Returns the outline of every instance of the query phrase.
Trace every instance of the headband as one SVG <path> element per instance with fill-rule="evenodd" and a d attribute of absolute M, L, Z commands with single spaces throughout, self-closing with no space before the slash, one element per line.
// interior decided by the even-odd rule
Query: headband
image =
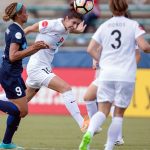
<path fill-rule="evenodd" d="M 22 3 L 17 3 L 16 9 L 16 13 L 20 11 L 23 5 Z"/>

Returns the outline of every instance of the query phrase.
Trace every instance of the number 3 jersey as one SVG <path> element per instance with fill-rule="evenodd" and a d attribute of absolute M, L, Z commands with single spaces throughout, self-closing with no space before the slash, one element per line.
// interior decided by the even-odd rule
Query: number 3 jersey
<path fill-rule="evenodd" d="M 100 81 L 120 81 L 135 82 L 135 77 L 137 65 L 136 64 L 135 54 L 136 46 L 136 39 L 140 36 L 144 34 L 145 32 L 139 25 L 137 22 L 127 18 L 121 16 L 119 17 L 113 17 L 101 25 L 95 33 L 92 38 L 101 45 L 102 45 L 102 50 L 99 65 L 101 69 L 101 72 L 99 78 Z"/>
<path fill-rule="evenodd" d="M 51 68 L 51 64 L 54 57 L 54 54 L 57 53 L 59 47 L 63 44 L 67 37 L 69 33 L 68 32 L 65 28 L 63 24 L 62 23 L 62 18 L 58 18 L 60 19 L 48 20 L 44 20 L 39 22 L 39 33 L 36 38 L 36 41 L 43 41 L 48 44 L 50 48 L 48 49 L 39 50 L 39 51 L 31 56 L 27 66 L 27 70 L 33 71 L 33 69 L 41 68 L 47 66 L 45 67 Z"/>

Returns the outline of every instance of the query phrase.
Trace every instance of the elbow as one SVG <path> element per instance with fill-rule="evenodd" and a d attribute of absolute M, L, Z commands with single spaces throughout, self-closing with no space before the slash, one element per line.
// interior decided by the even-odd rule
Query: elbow
<path fill-rule="evenodd" d="M 146 47 L 148 48 L 145 48 L 143 49 L 144 53 L 150 53 L 150 48 Z"/>
<path fill-rule="evenodd" d="M 142 47 L 140 48 L 146 53 L 150 53 L 150 45 L 148 44 L 146 45 L 145 45 Z"/>

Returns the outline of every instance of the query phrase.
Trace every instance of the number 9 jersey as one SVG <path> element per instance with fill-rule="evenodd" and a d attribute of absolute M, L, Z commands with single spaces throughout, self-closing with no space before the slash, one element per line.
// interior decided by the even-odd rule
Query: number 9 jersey
<path fill-rule="evenodd" d="M 136 39 L 140 36 L 144 34 L 145 32 L 139 25 L 137 22 L 127 18 L 123 16 L 118 16 L 120 17 L 113 17 L 104 23 L 99 27 L 95 33 L 92 38 L 101 45 L 103 46 L 99 63 L 100 69 L 101 67 L 101 72 L 99 78 L 100 81 L 120 81 L 135 82 L 136 68 L 137 68 L 135 56 L 136 44 Z M 111 73 L 111 78 L 110 76 Z"/>
<path fill-rule="evenodd" d="M 6 44 L 4 53 L 3 60 L 0 70 L 0 82 L 4 90 L 5 90 L 6 96 L 9 99 L 15 99 L 20 98 L 25 96 L 25 91 L 26 87 L 24 82 L 21 76 L 21 74 L 23 70 L 22 63 L 22 59 L 18 60 L 14 62 L 11 62 L 9 58 L 10 48 L 11 44 L 14 43 L 18 44 L 19 46 L 19 51 L 26 49 L 27 45 L 27 44 L 23 29 L 22 28 L 19 24 L 15 23 L 12 23 L 7 29 L 5 33 L 5 40 Z"/>

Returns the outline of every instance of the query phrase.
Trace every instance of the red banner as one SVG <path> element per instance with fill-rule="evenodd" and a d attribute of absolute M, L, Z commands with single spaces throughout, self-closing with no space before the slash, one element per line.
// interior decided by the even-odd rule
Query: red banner
<path fill-rule="evenodd" d="M 53 72 L 64 80 L 72 86 L 73 92 L 74 93 L 81 112 L 83 113 L 81 114 L 85 114 L 86 112 L 85 106 L 83 101 L 83 97 L 87 87 L 92 81 L 94 77 L 94 72 L 92 69 L 84 68 L 55 68 L 54 67 Z M 36 95 L 31 101 L 29 104 L 29 113 L 32 114 L 43 114 L 62 115 L 67 115 L 69 114 L 66 108 L 65 107 L 62 95 L 57 92 L 54 91 L 47 88 L 42 87 L 38 93 Z M 26 70 L 24 70 L 23 75 L 24 80 L 26 80 L 27 77 Z M 0 89 L 0 93 L 3 93 L 3 91 L 1 87 Z"/>

